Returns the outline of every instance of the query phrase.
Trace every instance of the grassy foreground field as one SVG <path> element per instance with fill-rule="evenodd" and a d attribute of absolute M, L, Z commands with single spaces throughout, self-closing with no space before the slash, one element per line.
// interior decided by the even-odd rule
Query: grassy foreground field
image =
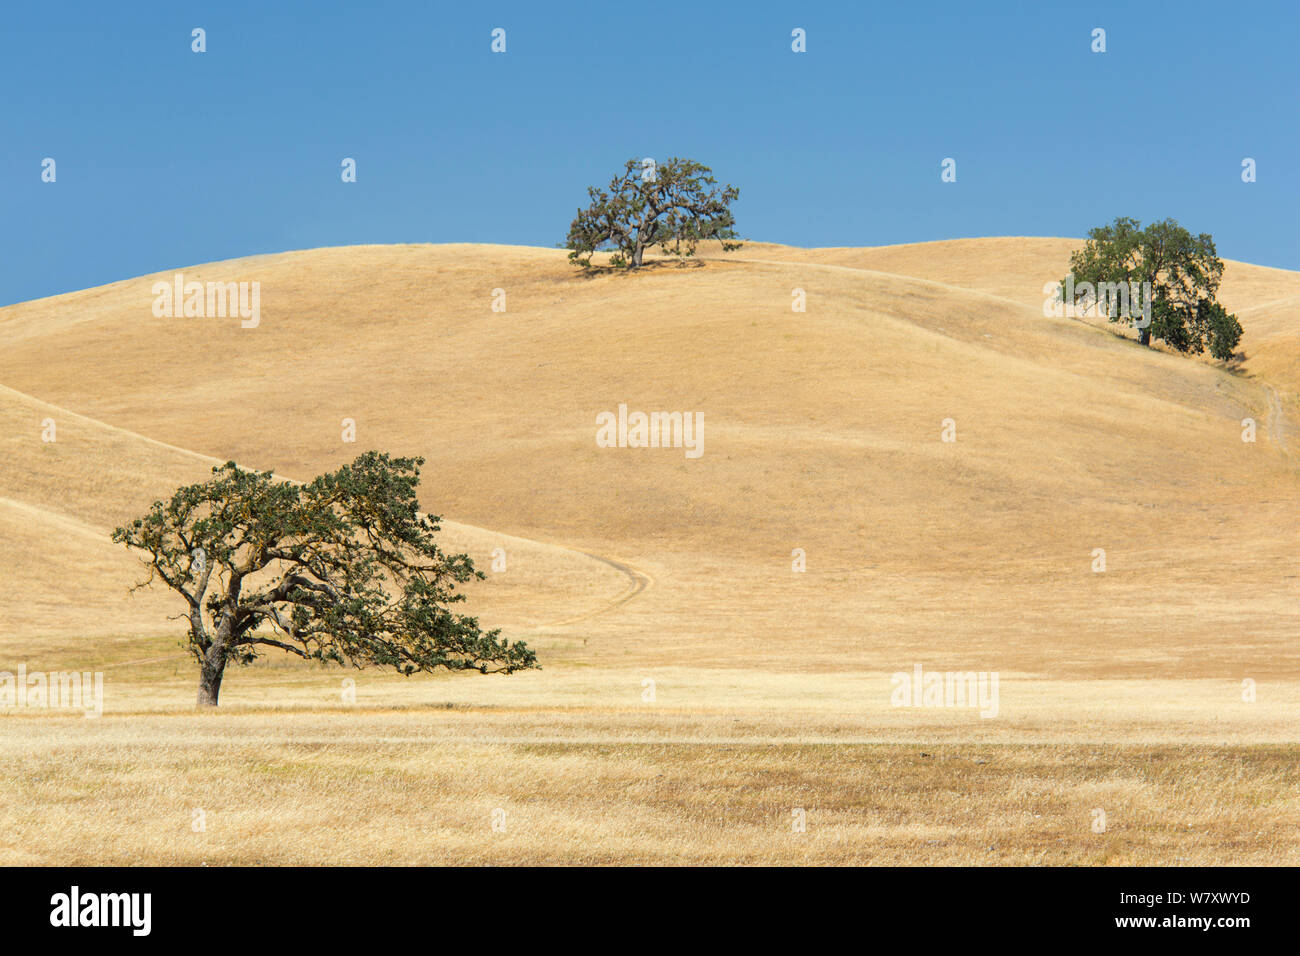
<path fill-rule="evenodd" d="M 1220 299 L 1245 325 L 1244 359 L 1231 369 L 1138 346 L 1107 325 L 1042 316 L 1043 284 L 1063 275 L 1075 240 L 1003 238 L 866 249 L 803 250 L 755 243 L 698 267 L 653 269 L 643 276 L 576 276 L 560 251 L 494 246 L 375 246 L 315 250 L 191 267 L 186 278 L 261 282 L 262 321 L 154 318 L 149 276 L 0 311 L 0 670 L 103 672 L 103 716 L 32 707 L 0 711 L 0 863 L 1004 863 L 1157 864 L 1300 863 L 1300 592 L 1296 396 L 1300 391 L 1300 274 L 1229 262 Z M 538 648 L 544 670 L 502 678 L 324 670 L 277 656 L 229 673 L 217 713 L 194 713 L 196 669 L 178 645 L 177 604 L 167 591 L 127 593 L 142 572 L 109 531 L 226 458 L 302 480 L 373 448 L 425 456 L 422 507 L 444 516 L 444 542 L 487 568 L 501 548 L 508 568 L 471 587 L 467 611 Z M 597 448 L 594 416 L 617 407 L 703 412 L 706 450 Z M 925 671 L 997 673 L 997 709 L 894 706 L 891 674 Z M 492 289 L 506 290 L 507 312 L 491 312 Z M 805 291 L 807 313 L 791 312 L 792 289 Z M 356 422 L 357 443 L 341 441 L 342 419 Z"/>

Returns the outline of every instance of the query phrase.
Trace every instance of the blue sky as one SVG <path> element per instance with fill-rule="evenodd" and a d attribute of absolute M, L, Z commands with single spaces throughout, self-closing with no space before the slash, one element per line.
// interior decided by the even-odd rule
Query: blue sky
<path fill-rule="evenodd" d="M 275 3 L 9 3 L 0 26 L 0 305 L 218 259 L 326 245 L 472 241 L 555 246 L 590 184 L 603 184 L 632 156 L 696 158 L 742 190 L 735 214 L 743 236 L 798 245 L 873 245 L 984 235 L 1077 235 L 1118 215 L 1176 219 L 1195 232 L 1210 231 L 1223 257 L 1300 270 L 1300 3 L 688 3 Z M 957 183 L 940 183 L 940 161 L 957 159 Z M 357 159 L 357 183 L 340 182 L 342 158 Z M 506 28 L 507 53 L 490 52 L 492 28 Z M 190 52 L 193 27 L 207 30 L 207 53 Z M 1107 29 L 1107 53 L 1089 50 L 1094 27 Z M 1258 182 L 1241 182 L 1242 158 L 1256 159 Z M 794 27 L 806 29 L 808 52 L 789 49 Z M 43 158 L 57 160 L 57 182 L 41 182 Z"/>

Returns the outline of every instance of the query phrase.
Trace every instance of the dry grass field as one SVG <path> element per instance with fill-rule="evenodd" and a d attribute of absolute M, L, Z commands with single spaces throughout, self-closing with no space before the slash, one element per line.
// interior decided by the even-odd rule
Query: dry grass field
<path fill-rule="evenodd" d="M 1043 316 L 1044 284 L 1062 277 L 1077 239 L 992 238 L 863 249 L 799 249 L 759 243 L 634 275 L 577 274 L 560 250 L 456 244 L 329 248 L 200 265 L 0 309 L 0 671 L 103 671 L 103 716 L 31 707 L 0 710 L 0 863 L 345 863 L 1300 864 L 1300 274 L 1229 261 L 1220 299 L 1244 324 L 1243 359 L 1231 367 L 1140 346 L 1115 325 Z M 178 599 L 165 590 L 128 593 L 142 574 L 137 559 L 109 541 L 110 530 L 225 459 L 300 480 L 339 466 L 369 448 L 424 457 L 421 506 L 444 517 L 443 543 L 487 568 L 503 548 L 508 567 L 469 587 L 467 612 L 536 648 L 544 669 L 508 677 L 424 676 L 319 668 L 281 655 L 228 671 L 218 711 L 195 713 L 196 668 L 181 649 Z M 261 320 L 153 317 L 151 285 L 178 271 L 188 279 L 261 282 Z M 703 413 L 705 451 L 596 447 L 596 415 L 619 407 Z M 998 709 L 892 706 L 891 674 L 924 670 L 997 673 Z M 356 422 L 356 444 L 341 440 L 343 419 Z M 806 293 L 807 312 L 791 311 L 793 289 Z M 505 290 L 506 312 L 492 312 L 493 289 Z M 1255 442 L 1242 441 L 1244 418 L 1258 423 Z"/>

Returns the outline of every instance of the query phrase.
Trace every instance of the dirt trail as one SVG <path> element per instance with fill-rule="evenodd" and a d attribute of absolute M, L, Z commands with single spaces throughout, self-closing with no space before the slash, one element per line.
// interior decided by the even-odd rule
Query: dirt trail
<path fill-rule="evenodd" d="M 586 555 L 620 571 L 629 578 L 629 588 L 605 607 L 537 627 L 530 629 L 535 631 L 572 624 L 606 614 L 628 603 L 654 583 L 652 576 L 628 564 L 587 551 L 581 551 Z"/>

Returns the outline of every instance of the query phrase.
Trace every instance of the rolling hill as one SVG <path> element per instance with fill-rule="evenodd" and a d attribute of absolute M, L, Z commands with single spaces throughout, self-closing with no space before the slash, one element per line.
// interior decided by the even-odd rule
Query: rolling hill
<path fill-rule="evenodd" d="M 8 566 L 2 619 L 19 633 L 152 632 L 163 595 L 125 598 L 133 560 L 104 543 L 106 532 L 182 481 L 198 480 L 217 459 L 305 479 L 370 447 L 426 457 L 422 506 L 447 518 L 481 565 L 507 539 L 511 570 L 474 589 L 478 613 L 515 631 L 577 618 L 564 633 L 545 633 L 562 658 L 794 669 L 892 669 L 895 661 L 944 659 L 1051 677 L 1220 675 L 1247 665 L 1297 677 L 1296 468 L 1287 440 L 1296 405 L 1300 274 L 1229 262 L 1222 297 L 1246 324 L 1245 361 L 1237 372 L 1136 345 L 1111 329 L 1042 315 L 1042 285 L 1064 272 L 1073 239 L 994 238 L 866 249 L 796 249 L 757 243 L 699 266 L 654 268 L 641 275 L 577 275 L 559 251 L 497 246 L 366 246 L 292 252 L 184 268 L 186 279 L 261 282 L 261 325 L 245 330 L 236 319 L 154 317 L 151 286 L 170 272 L 0 309 L 0 413 L 5 420 L 0 509 Z M 595 416 L 618 408 L 702 413 L 705 454 L 691 460 L 679 449 L 597 448 Z M 655 584 L 596 622 L 584 615 L 636 585 L 623 563 Z M 1242 442 L 1242 418 L 1258 420 L 1258 442 Z M 55 418 L 59 440 L 42 443 L 40 421 Z M 807 553 L 807 573 L 791 573 L 793 549 Z M 790 311 L 794 288 L 806 291 L 807 312 Z M 343 419 L 356 422 L 356 444 L 341 441 Z M 1106 574 L 1091 571 L 1096 548 L 1106 550 Z M 493 289 L 505 290 L 506 312 L 491 311 Z M 953 419 L 957 441 L 940 441 L 943 420 Z"/>

